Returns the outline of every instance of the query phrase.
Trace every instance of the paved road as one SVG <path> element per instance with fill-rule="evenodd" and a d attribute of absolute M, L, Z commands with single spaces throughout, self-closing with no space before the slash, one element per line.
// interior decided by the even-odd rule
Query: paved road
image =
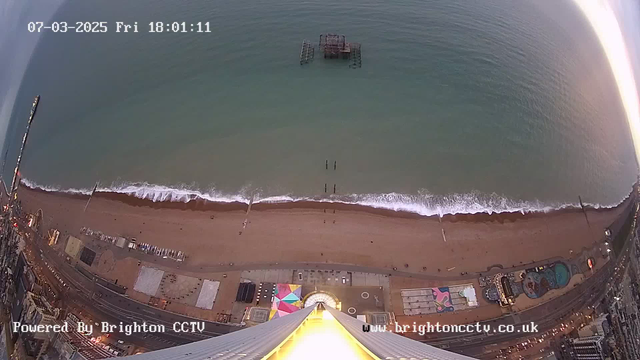
<path fill-rule="evenodd" d="M 134 334 L 127 336 L 121 334 L 116 336 L 127 342 L 152 350 L 197 341 L 224 334 L 240 329 L 237 325 L 223 324 L 196 319 L 170 312 L 138 302 L 127 297 L 116 293 L 92 281 L 74 269 L 72 265 L 63 260 L 62 256 L 47 246 L 41 246 L 40 242 L 36 242 L 35 246 L 37 250 L 41 250 L 45 260 L 49 262 L 63 280 L 69 285 L 70 289 L 61 294 L 66 303 L 77 303 L 88 313 L 93 314 L 95 320 L 103 320 L 116 325 L 122 323 L 126 325 L 135 322 L 139 324 L 145 322 L 149 324 L 164 325 L 167 331 L 163 333 L 147 334 Z M 204 322 L 205 330 L 201 333 L 177 333 L 173 331 L 173 324 L 177 322 L 194 322 L 192 321 Z M 42 270 L 47 271 L 46 266 L 41 263 Z"/>
<path fill-rule="evenodd" d="M 616 267 L 628 263 L 632 240 L 625 243 L 625 248 L 618 258 L 609 262 L 599 271 L 565 294 L 546 303 L 518 314 L 491 321 L 484 322 L 480 324 L 490 324 L 495 328 L 501 324 L 513 324 L 517 328 L 522 324 L 527 324 L 531 322 L 538 324 L 538 331 L 542 333 L 556 326 L 573 313 L 596 303 L 601 300 L 612 282 L 620 282 L 621 276 L 613 276 Z M 489 335 L 481 334 L 471 336 L 463 334 L 457 334 L 449 337 L 428 341 L 430 345 L 442 346 L 451 351 L 482 359 L 493 359 L 497 354 L 498 350 L 507 346 L 486 346 L 508 342 L 523 338 L 531 338 L 536 334 L 526 335 L 519 333 Z"/>
<path fill-rule="evenodd" d="M 494 265 L 490 270 L 479 272 L 470 272 L 466 274 L 443 272 L 448 275 L 436 275 L 432 273 L 421 273 L 375 267 L 357 265 L 330 263 L 298 262 L 261 263 L 239 264 L 222 264 L 201 266 L 197 265 L 190 265 L 188 261 L 179 263 L 171 259 L 163 259 L 152 254 L 148 254 L 138 250 L 121 249 L 114 246 L 107 247 L 114 255 L 116 259 L 131 257 L 143 261 L 170 267 L 177 267 L 181 270 L 197 273 L 218 273 L 230 271 L 298 269 L 314 269 L 346 271 L 388 275 L 429 280 L 451 281 L 460 280 L 473 280 L 478 278 L 479 274 L 486 275 L 506 271 L 516 271 L 544 265 L 554 261 L 566 260 L 558 257 L 512 267 L 499 267 Z M 93 245 L 101 245 L 106 243 L 91 238 Z M 579 257 L 581 253 L 574 255 Z"/>
<path fill-rule="evenodd" d="M 92 319 L 92 323 L 95 321 L 106 321 L 112 323 L 117 323 L 122 320 L 108 312 L 101 311 L 96 305 L 95 301 L 91 300 L 91 290 L 77 287 L 65 273 L 60 271 L 61 266 L 53 262 L 49 257 L 45 259 L 56 271 L 63 281 L 73 287 L 69 289 L 64 289 L 58 282 L 41 258 L 38 255 L 34 260 L 42 269 L 39 276 L 45 277 L 51 286 L 55 288 L 60 296 L 61 302 L 60 306 L 64 308 L 68 305 L 73 313 L 77 314 L 82 313 L 84 319 Z M 177 343 L 163 339 L 157 341 L 147 340 L 142 336 L 121 337 L 115 334 L 113 339 L 121 339 L 136 346 L 152 349 L 158 349 L 170 346 L 176 345 Z M 40 252 L 36 248 L 36 253 Z"/>
<path fill-rule="evenodd" d="M 539 333 L 543 333 L 556 326 L 573 313 L 586 307 L 593 300 L 602 296 L 605 291 L 605 285 L 613 269 L 613 263 L 609 263 L 596 274 L 565 294 L 546 303 L 524 312 L 494 321 L 485 322 L 492 325 L 494 329 L 501 324 L 512 324 L 517 329 L 523 324 L 537 323 Z M 525 337 L 530 338 L 537 334 L 507 333 L 505 334 L 493 334 L 489 336 L 482 334 L 475 338 L 468 338 L 453 342 L 448 342 L 449 350 L 480 358 L 486 357 L 486 345 L 500 343 L 514 340 Z"/>
<path fill-rule="evenodd" d="M 61 256 L 41 241 L 37 242 L 36 247 L 43 250 L 48 261 L 54 263 L 62 278 L 75 290 L 66 295 L 78 302 L 98 319 L 104 319 L 115 324 L 123 323 L 128 324 L 134 321 L 165 325 L 169 331 L 151 336 L 139 334 L 126 337 L 126 341 L 151 349 L 155 349 L 194 341 L 231 332 L 239 327 L 205 321 L 205 330 L 203 334 L 178 334 L 171 331 L 173 322 L 192 321 L 201 321 L 165 311 L 137 302 L 103 287 L 88 279 L 63 260 Z M 543 332 L 557 325 L 560 319 L 584 307 L 587 302 L 596 298 L 605 291 L 605 285 L 610 276 L 614 266 L 612 261 L 584 282 L 564 295 L 545 304 L 519 314 L 485 322 L 495 328 L 501 324 L 527 324 L 531 322 L 537 323 L 539 331 Z M 515 334 L 452 334 L 426 340 L 432 345 L 439 345 L 453 351 L 476 357 L 485 356 L 486 345 L 501 343 L 521 338 L 522 334 Z M 258 265 L 263 268 L 326 268 L 379 273 L 434 279 L 474 278 L 478 275 L 444 277 L 347 265 L 304 263 L 282 263 L 278 264 L 255 264 L 243 266 L 219 265 L 207 267 L 206 271 L 221 271 L 255 269 Z M 168 261 L 171 266 L 176 266 L 175 262 L 139 252 L 131 253 L 125 250 L 112 249 L 118 257 L 127 255 L 158 263 Z M 181 264 L 180 268 L 204 272 L 203 268 L 197 269 Z M 528 268 L 533 265 L 529 264 L 522 266 Z"/>

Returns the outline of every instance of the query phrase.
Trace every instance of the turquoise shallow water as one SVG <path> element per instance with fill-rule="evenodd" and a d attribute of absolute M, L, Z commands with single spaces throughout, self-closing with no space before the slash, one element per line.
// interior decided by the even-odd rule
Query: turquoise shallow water
<path fill-rule="evenodd" d="M 577 9 L 569 1 L 514 2 L 506 0 L 471 1 L 408 1 L 390 4 L 378 1 L 322 2 L 177 1 L 157 0 L 87 2 L 75 0 L 66 2 L 54 16 L 53 21 L 108 21 L 112 29 L 106 34 L 47 33 L 40 39 L 17 98 L 9 134 L 20 135 L 34 94 L 43 96 L 21 171 L 31 182 L 52 188 L 90 189 L 97 180 L 103 188 L 154 198 L 180 200 L 195 195 L 221 200 L 257 198 L 277 200 L 324 196 L 324 184 L 337 187 L 337 199 L 424 213 L 502 211 L 550 208 L 576 202 L 579 194 L 588 204 L 615 205 L 628 193 L 637 172 L 628 128 L 609 66 L 597 40 Z M 319 33 L 338 32 L 363 46 L 363 68 L 351 70 L 344 61 L 318 59 L 303 68 L 297 63 L 302 39 L 316 43 Z M 146 31 L 149 21 L 210 21 L 211 34 L 153 34 Z M 115 21 L 138 22 L 141 33 L 115 33 Z M 324 170 L 326 160 L 338 162 L 338 170 Z M 8 157 L 14 158 L 18 147 L 14 139 Z"/>

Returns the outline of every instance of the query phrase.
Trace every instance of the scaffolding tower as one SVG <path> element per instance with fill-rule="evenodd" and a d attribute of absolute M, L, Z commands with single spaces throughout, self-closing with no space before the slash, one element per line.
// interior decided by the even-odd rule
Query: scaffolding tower
<path fill-rule="evenodd" d="M 351 51 L 349 56 L 349 60 L 350 62 L 349 67 L 353 69 L 362 67 L 361 52 L 361 45 L 358 43 L 351 43 L 350 45 Z"/>
<path fill-rule="evenodd" d="M 310 41 L 306 40 L 303 40 L 301 47 L 300 58 L 300 65 L 302 65 L 307 64 L 313 60 L 314 56 L 314 48 Z"/>

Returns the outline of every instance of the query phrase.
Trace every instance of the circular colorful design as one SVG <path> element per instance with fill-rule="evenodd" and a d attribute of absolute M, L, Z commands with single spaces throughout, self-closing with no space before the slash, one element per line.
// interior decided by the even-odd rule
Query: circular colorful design
<path fill-rule="evenodd" d="M 546 286 L 548 292 L 548 290 L 549 290 L 558 288 L 557 283 L 556 274 L 552 268 L 546 268 L 542 273 L 543 279 L 546 280 L 546 284 L 543 286 Z"/>
<path fill-rule="evenodd" d="M 523 281 L 523 289 L 528 298 L 537 298 L 541 296 L 539 293 L 540 291 L 540 287 L 539 285 L 541 277 L 539 273 L 535 272 L 530 272 L 526 274 L 526 275 Z"/>
<path fill-rule="evenodd" d="M 483 293 L 486 299 L 490 301 L 499 301 L 500 297 L 497 288 L 493 285 L 487 288 L 486 288 L 484 292 Z"/>
<path fill-rule="evenodd" d="M 550 266 L 539 272 L 532 271 L 527 273 L 523 281 L 522 286 L 525 294 L 530 298 L 538 298 L 542 296 L 552 289 L 556 289 L 564 287 L 567 285 L 571 277 L 568 267 L 563 263 L 557 263 Z"/>

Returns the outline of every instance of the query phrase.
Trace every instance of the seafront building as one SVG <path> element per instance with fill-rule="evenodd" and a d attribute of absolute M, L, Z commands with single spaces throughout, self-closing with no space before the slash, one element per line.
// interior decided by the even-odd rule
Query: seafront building
<path fill-rule="evenodd" d="M 604 337 L 599 335 L 575 339 L 567 339 L 562 346 L 565 347 L 565 354 L 569 356 L 564 358 L 574 360 L 605 360 L 604 341 Z"/>
<path fill-rule="evenodd" d="M 577 332 L 581 338 L 589 336 L 594 336 L 596 335 L 605 336 L 610 333 L 610 328 L 608 324 L 606 314 L 602 314 L 596 318 L 584 327 Z"/>
<path fill-rule="evenodd" d="M 218 337 L 189 344 L 132 356 L 135 360 L 212 359 L 359 359 L 396 359 L 415 358 L 437 360 L 454 360 L 473 359 L 466 356 L 460 355 L 430 346 L 387 331 L 382 331 L 377 327 L 373 328 L 365 323 L 319 302 L 308 306 L 294 313 L 248 328 Z"/>
<path fill-rule="evenodd" d="M 11 343 L 11 347 L 6 346 L 7 358 L 16 359 L 35 359 L 94 360 L 107 358 L 126 353 L 122 351 L 108 350 L 105 346 L 76 331 L 74 325 L 80 320 L 74 315 L 67 312 L 66 319 L 62 320 L 64 311 L 56 306 L 59 294 L 55 293 L 45 279 L 40 277 L 26 257 L 24 252 L 20 252 L 17 258 L 17 264 L 12 279 L 16 287 L 10 314 L 10 323 L 17 322 L 26 325 L 63 325 L 65 321 L 70 324 L 70 332 L 24 332 L 20 329 L 14 333 L 9 324 L 5 326 L 1 335 L 5 345 Z"/>
<path fill-rule="evenodd" d="M 632 248 L 629 265 L 621 270 L 624 271 L 620 283 L 614 284 L 608 292 L 605 303 L 611 330 L 610 340 L 613 350 L 613 355 L 615 359 L 640 359 L 640 292 L 638 286 L 638 280 L 640 277 L 639 254 L 640 256 L 640 245 L 637 234 L 636 235 Z"/>
<path fill-rule="evenodd" d="M 56 320 L 56 316 L 51 306 L 42 298 L 35 294 L 28 292 L 25 297 L 24 302 L 24 308 L 21 323 L 29 325 L 54 325 Z M 45 352 L 50 342 L 51 338 L 50 333 L 36 332 L 34 333 L 24 333 L 22 339 L 25 345 L 28 354 L 32 356 L 39 357 Z"/>

